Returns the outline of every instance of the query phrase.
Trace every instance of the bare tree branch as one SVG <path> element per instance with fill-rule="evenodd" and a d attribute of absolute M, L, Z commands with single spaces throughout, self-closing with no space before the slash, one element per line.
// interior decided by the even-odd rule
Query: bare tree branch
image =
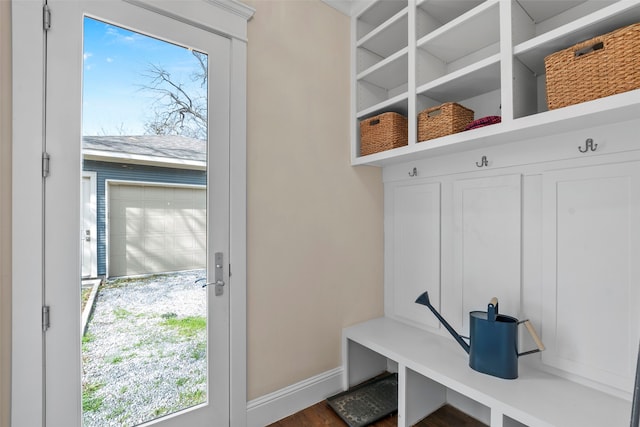
<path fill-rule="evenodd" d="M 157 64 L 150 64 L 145 75 L 149 80 L 149 85 L 141 86 L 143 90 L 153 93 L 156 99 L 153 105 L 153 113 L 154 117 L 145 124 L 145 131 L 150 134 L 161 135 L 167 135 L 171 134 L 187 136 L 206 140 L 207 132 L 207 82 L 208 78 L 207 59 L 206 55 L 195 51 L 191 52 L 197 60 L 200 68 L 191 74 L 191 80 L 200 82 L 201 91 L 187 90 L 183 82 L 176 81 L 167 70 Z"/>

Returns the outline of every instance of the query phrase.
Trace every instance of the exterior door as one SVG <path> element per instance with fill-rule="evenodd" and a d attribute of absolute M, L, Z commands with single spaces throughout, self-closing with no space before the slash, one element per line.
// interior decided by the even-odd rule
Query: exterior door
<path fill-rule="evenodd" d="M 207 155 L 206 246 L 203 250 L 206 261 L 206 282 L 228 283 L 229 232 L 230 66 L 230 40 L 172 18 L 129 3 L 117 1 L 82 1 L 74 2 L 53 0 L 48 2 L 51 8 L 52 28 L 47 32 L 46 63 L 46 136 L 45 149 L 51 159 L 49 173 L 45 181 L 44 214 L 45 247 L 44 252 L 44 299 L 51 312 L 50 327 L 45 335 L 45 425 L 50 426 L 83 426 L 82 412 L 89 407 L 82 389 L 83 354 L 81 349 L 80 300 L 81 263 L 83 248 L 77 233 L 81 226 L 81 192 L 82 151 L 83 25 L 87 18 L 110 25 L 115 30 L 133 31 L 137 37 L 149 37 L 206 55 L 208 80 L 207 101 L 208 120 L 206 137 Z M 124 421 L 114 418 L 96 425 L 153 425 L 159 427 L 229 425 L 229 311 L 229 293 L 225 287 L 203 287 L 194 283 L 205 301 L 206 363 L 205 386 L 201 401 L 168 411 L 161 405 L 142 421 Z M 128 373 L 141 382 L 145 374 L 144 368 Z M 160 374 L 157 384 L 165 380 Z M 167 321 L 175 314 L 168 312 Z M 125 393 L 125 387 L 115 393 Z M 151 396 L 159 401 L 163 396 Z"/>

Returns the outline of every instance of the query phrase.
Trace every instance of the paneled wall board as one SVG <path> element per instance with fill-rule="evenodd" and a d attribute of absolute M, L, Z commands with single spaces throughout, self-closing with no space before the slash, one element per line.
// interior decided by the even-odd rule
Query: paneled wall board
<path fill-rule="evenodd" d="M 439 307 L 440 295 L 440 183 L 411 183 L 397 186 L 390 200 L 388 210 L 392 215 L 389 224 L 394 230 L 386 235 L 392 236 L 389 242 L 395 254 L 392 265 L 393 283 L 402 285 L 393 287 L 392 296 L 392 309 L 395 316 L 425 326 L 438 328 L 438 322 L 428 309 L 415 303 L 416 298 L 425 291 L 429 292 L 430 298 L 435 307 Z"/>
<path fill-rule="evenodd" d="M 453 190 L 454 228 L 453 238 L 454 250 L 454 270 L 453 274 L 454 286 L 462 290 L 462 335 L 468 334 L 468 312 L 475 310 L 486 310 L 488 302 L 495 296 L 499 301 L 499 308 L 501 313 L 518 316 L 520 309 L 521 279 L 521 174 L 508 175 L 455 181 Z"/>
<path fill-rule="evenodd" d="M 543 354 L 543 363 L 625 390 L 630 390 L 635 364 L 640 322 L 640 293 L 638 284 L 640 251 L 640 162 L 555 171 L 544 174 L 543 225 L 543 338 L 549 349 Z"/>

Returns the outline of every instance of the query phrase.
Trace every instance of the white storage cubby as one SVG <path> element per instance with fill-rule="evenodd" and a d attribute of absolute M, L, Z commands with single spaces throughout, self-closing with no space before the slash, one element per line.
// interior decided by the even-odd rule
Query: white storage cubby
<path fill-rule="evenodd" d="M 418 113 L 425 108 L 447 102 L 457 102 L 475 111 L 476 117 L 500 114 L 500 21 L 499 2 L 494 0 L 481 3 L 467 11 L 468 6 L 479 2 L 452 2 L 460 15 L 420 37 L 416 43 L 416 89 L 417 99 L 416 109 Z M 418 22 L 422 21 L 429 22 L 434 20 L 428 11 L 435 8 L 434 14 L 439 16 L 437 4 L 425 1 L 418 9 Z"/>
<path fill-rule="evenodd" d="M 462 0 L 458 1 L 444 0 L 423 0 L 417 2 L 416 31 L 416 38 L 420 39 L 428 34 L 433 32 L 441 27 L 458 18 L 466 12 L 482 4 L 484 0 Z"/>
<path fill-rule="evenodd" d="M 359 41 L 374 32 L 384 28 L 383 24 L 391 18 L 406 8 L 408 4 L 406 0 L 380 0 L 382 1 L 372 2 L 370 6 L 360 13 L 356 22 L 357 38 Z"/>
<path fill-rule="evenodd" d="M 579 42 L 640 21 L 640 0 L 560 0 L 550 1 L 528 0 L 379 0 L 370 2 L 362 11 L 353 16 L 352 164 L 387 165 L 492 145 L 509 143 L 522 137 L 547 136 L 581 127 L 630 120 L 640 115 L 640 89 L 547 112 L 544 58 L 550 54 L 574 45 Z M 456 102 L 473 110 L 476 118 L 495 115 L 501 115 L 503 123 L 422 142 L 417 140 L 417 114 L 426 108 L 448 102 Z M 387 111 L 394 111 L 407 116 L 409 127 L 407 146 L 365 156 L 359 154 L 359 121 Z"/>
<path fill-rule="evenodd" d="M 354 74 L 356 90 L 355 94 L 357 115 L 360 120 L 376 115 L 383 111 L 391 111 L 398 112 L 406 116 L 408 109 L 408 12 L 407 1 L 395 1 L 383 0 L 371 4 L 356 20 L 352 31 L 355 49 L 354 68 Z"/>
<path fill-rule="evenodd" d="M 514 99 L 519 101 L 519 108 L 514 109 L 515 118 L 547 111 L 546 94 L 545 57 L 553 53 L 594 37 L 640 21 L 640 3 L 632 1 L 575 1 L 541 2 L 531 0 L 515 2 L 513 9 L 514 72 L 517 76 L 514 80 Z"/>

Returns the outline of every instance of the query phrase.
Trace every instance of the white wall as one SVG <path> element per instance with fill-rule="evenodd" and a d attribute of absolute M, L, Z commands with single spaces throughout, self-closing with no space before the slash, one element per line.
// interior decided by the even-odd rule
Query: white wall
<path fill-rule="evenodd" d="M 350 166 L 349 113 L 349 18 L 318 0 L 249 0 L 247 4 L 257 9 L 248 29 L 248 398 L 253 399 L 339 366 L 341 329 L 345 326 L 383 314 L 383 195 L 380 169 Z"/>

